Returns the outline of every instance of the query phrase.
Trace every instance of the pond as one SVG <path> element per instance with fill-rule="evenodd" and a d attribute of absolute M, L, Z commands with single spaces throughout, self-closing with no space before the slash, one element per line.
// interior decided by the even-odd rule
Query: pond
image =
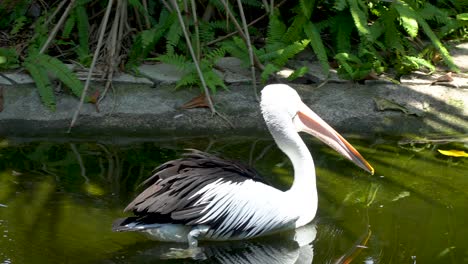
<path fill-rule="evenodd" d="M 171 252 L 186 245 L 155 242 L 138 233 L 113 233 L 110 228 L 114 219 L 124 216 L 123 208 L 140 190 L 138 186 L 156 166 L 183 153 L 185 148 L 195 148 L 252 164 L 276 187 L 285 190 L 292 182 L 292 166 L 269 138 L 204 138 L 131 140 L 105 143 L 80 141 L 29 142 L 0 139 L 0 263 L 407 263 L 468 263 L 468 158 L 443 156 L 438 150 L 467 150 L 467 136 L 454 140 L 412 140 L 381 137 L 349 140 L 375 168 L 376 174 L 372 176 L 342 158 L 332 150 L 315 140 L 307 141 L 317 167 L 319 198 L 318 214 L 313 223 L 302 229 L 246 241 L 200 244 L 205 254 L 205 260 L 171 259 Z"/>

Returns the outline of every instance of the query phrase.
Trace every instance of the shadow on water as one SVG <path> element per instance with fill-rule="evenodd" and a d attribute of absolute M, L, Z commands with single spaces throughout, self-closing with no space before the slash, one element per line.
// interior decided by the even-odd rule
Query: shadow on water
<path fill-rule="evenodd" d="M 131 233 L 111 233 L 110 226 L 114 219 L 123 216 L 122 209 L 140 190 L 137 186 L 148 177 L 154 167 L 181 154 L 185 148 L 197 148 L 251 164 L 275 186 L 284 190 L 292 183 L 292 168 L 290 163 L 269 138 L 194 138 L 183 140 L 168 140 L 120 144 L 91 143 L 87 142 L 59 143 L 40 142 L 9 144 L 0 142 L 0 263 L 191 263 L 195 260 L 167 258 L 172 249 L 186 246 L 154 242 L 139 234 Z M 394 140 L 385 141 L 378 139 L 372 141 L 350 140 L 376 169 L 376 176 L 370 176 L 315 141 L 307 141 L 316 162 L 319 197 L 319 208 L 313 231 L 304 236 L 307 243 L 300 242 L 290 233 L 253 240 L 230 243 L 203 243 L 204 263 L 312 263 L 335 263 L 416 263 L 468 263 L 468 231 L 464 227 L 468 212 L 467 196 L 465 191 L 468 187 L 468 165 L 465 160 L 444 157 L 436 153 L 438 146 L 434 145 L 422 149 L 400 148 Z"/>

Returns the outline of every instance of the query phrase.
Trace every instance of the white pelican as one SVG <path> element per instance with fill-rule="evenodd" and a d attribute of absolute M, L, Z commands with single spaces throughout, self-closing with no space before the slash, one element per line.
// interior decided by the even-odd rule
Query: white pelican
<path fill-rule="evenodd" d="M 316 213 L 318 202 L 314 162 L 308 149 L 298 133 L 302 131 L 313 135 L 365 170 L 373 174 L 374 170 L 355 148 L 308 107 L 303 103 L 295 90 L 284 84 L 267 85 L 262 91 L 261 100 L 261 109 L 265 122 L 277 145 L 291 160 L 294 170 L 294 182 L 289 190 L 281 191 L 264 183 L 254 170 L 235 162 L 222 159 L 200 151 L 193 150 L 180 159 L 167 162 L 155 169 L 154 175 L 144 182 L 148 187 L 126 207 L 124 211 L 132 211 L 135 216 L 117 220 L 113 226 L 113 231 L 140 231 L 148 233 L 154 239 L 162 241 L 181 242 L 188 242 L 191 248 L 196 248 L 199 240 L 237 240 L 255 237 L 283 230 L 301 227 L 312 221 Z"/>

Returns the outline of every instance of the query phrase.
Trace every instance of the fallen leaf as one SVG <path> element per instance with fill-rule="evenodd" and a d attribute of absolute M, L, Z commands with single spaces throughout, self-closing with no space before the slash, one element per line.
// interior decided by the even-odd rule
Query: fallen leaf
<path fill-rule="evenodd" d="M 206 100 L 206 98 L 205 94 L 202 94 L 192 99 L 180 107 L 183 109 L 202 108 L 209 108 L 209 106 Z"/>
<path fill-rule="evenodd" d="M 376 105 L 378 111 L 386 111 L 391 110 L 396 111 L 400 111 L 406 114 L 407 115 L 411 115 L 422 116 L 424 112 L 416 110 L 411 110 L 391 100 L 386 99 L 384 98 L 377 97 L 373 99 Z"/>
<path fill-rule="evenodd" d="M 448 73 L 444 75 L 439 77 L 434 81 L 431 84 L 431 85 L 442 82 L 452 82 L 455 80 L 452 77 L 452 72 L 448 72 Z"/>
<path fill-rule="evenodd" d="M 458 150 L 444 150 L 438 149 L 438 152 L 446 156 L 457 157 L 468 157 L 468 153 L 464 151 Z"/>
<path fill-rule="evenodd" d="M 0 86 L 0 112 L 4 111 L 3 110 L 3 102 L 4 104 L 3 100 L 4 102 L 3 92 L 3 88 L 4 87 Z"/>

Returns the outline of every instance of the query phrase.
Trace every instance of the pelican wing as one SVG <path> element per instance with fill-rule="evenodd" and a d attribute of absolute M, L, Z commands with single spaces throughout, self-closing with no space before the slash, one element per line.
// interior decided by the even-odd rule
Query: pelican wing
<path fill-rule="evenodd" d="M 168 162 L 155 169 L 154 175 L 142 183 L 149 186 L 126 207 L 125 211 L 132 211 L 136 216 L 129 219 L 123 223 L 130 221 L 145 224 L 157 224 L 168 223 L 190 225 L 207 225 L 210 229 L 208 236 L 215 238 L 226 237 L 250 237 L 287 224 L 296 219 L 285 218 L 277 209 L 278 205 L 273 199 L 280 192 L 264 182 L 256 171 L 237 162 L 225 160 L 197 150 L 192 150 L 182 158 Z"/>

